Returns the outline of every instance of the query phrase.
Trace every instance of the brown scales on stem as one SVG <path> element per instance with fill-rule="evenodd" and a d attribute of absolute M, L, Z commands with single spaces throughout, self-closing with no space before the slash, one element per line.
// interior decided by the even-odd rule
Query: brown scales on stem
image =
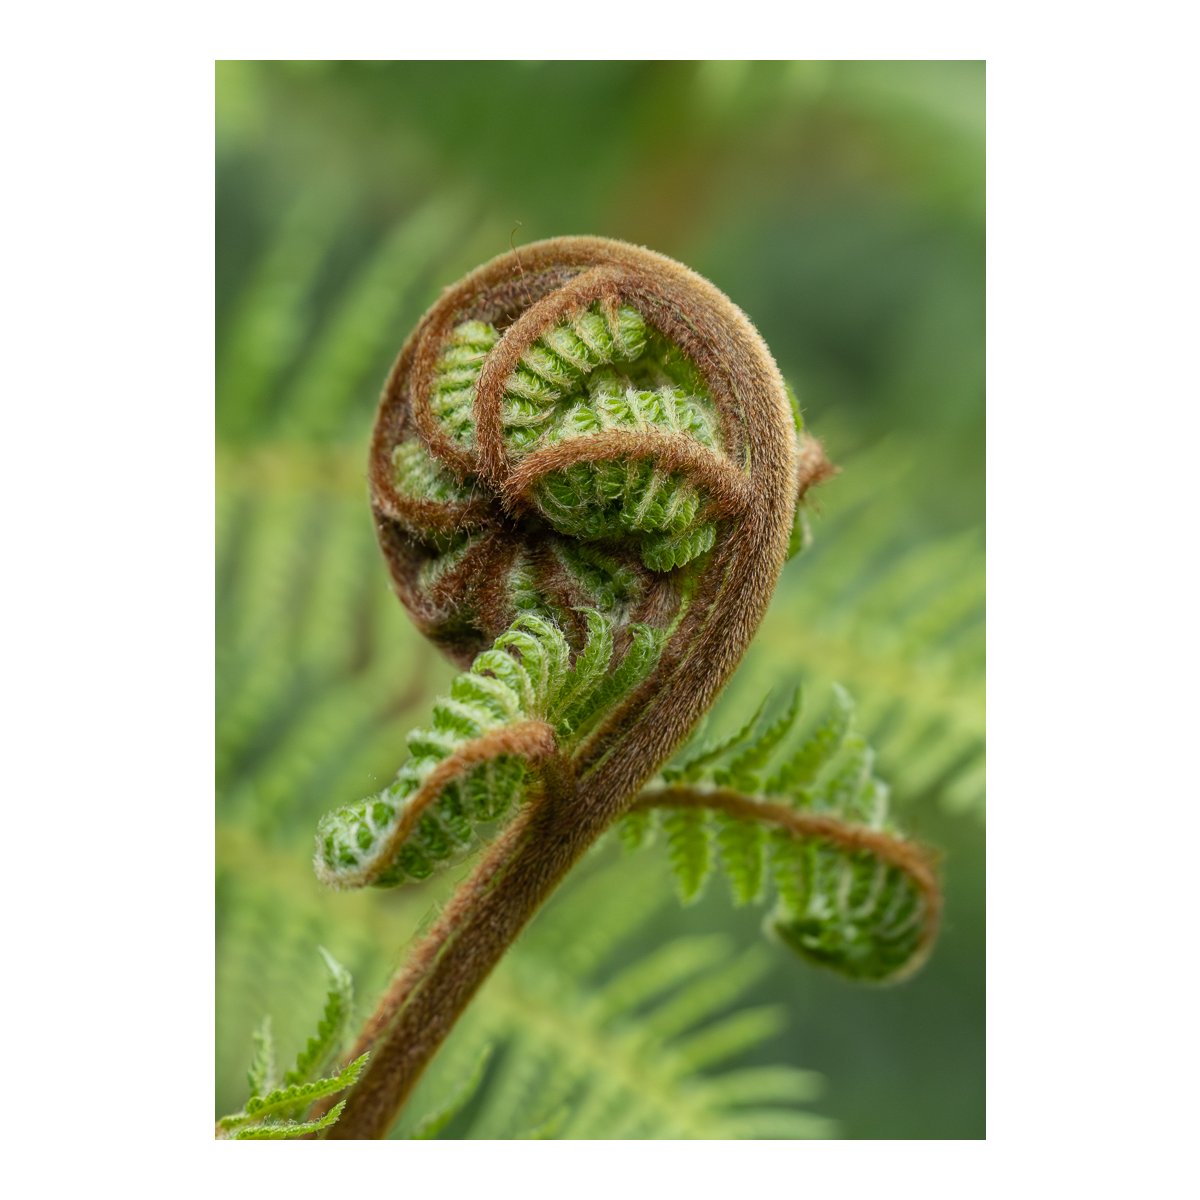
<path fill-rule="evenodd" d="M 351 1054 L 373 1053 L 330 1138 L 384 1137 L 421 1073 L 491 969 L 573 864 L 613 821 L 627 811 L 638 791 L 685 737 L 730 677 L 763 617 L 786 554 L 798 494 L 831 473 L 817 442 L 809 438 L 798 446 L 786 389 L 769 350 L 742 312 L 706 280 L 670 259 L 638 247 L 598 238 L 560 238 L 531 245 L 487 263 L 444 292 L 405 344 L 386 383 L 371 445 L 369 475 L 380 542 L 402 599 L 415 601 L 415 573 L 430 554 L 418 545 L 423 513 L 395 491 L 391 454 L 399 441 L 416 433 L 437 459 L 461 480 L 476 476 L 491 492 L 455 515 L 465 524 L 492 527 L 488 537 L 521 536 L 507 521 L 504 503 L 519 509 L 543 472 L 620 453 L 653 455 L 661 469 L 681 471 L 706 492 L 718 526 L 716 540 L 693 583 L 685 609 L 652 675 L 608 715 L 571 760 L 554 753 L 537 768 L 529 801 L 489 849 L 425 938 L 412 951 Z M 505 382 L 524 350 L 561 318 L 598 302 L 611 309 L 627 303 L 696 364 L 718 411 L 724 454 L 704 452 L 670 434 L 649 432 L 590 446 L 586 438 L 529 456 L 514 471 L 501 437 L 500 408 Z M 442 430 L 430 406 L 430 390 L 442 344 L 463 320 L 488 320 L 504 334 L 483 363 L 475 403 L 476 446 L 464 448 Z M 421 626 L 460 664 L 495 639 L 507 615 L 498 599 L 469 626 L 454 597 Z M 648 592 L 643 607 L 666 626 L 678 613 L 682 595 L 672 586 Z"/>

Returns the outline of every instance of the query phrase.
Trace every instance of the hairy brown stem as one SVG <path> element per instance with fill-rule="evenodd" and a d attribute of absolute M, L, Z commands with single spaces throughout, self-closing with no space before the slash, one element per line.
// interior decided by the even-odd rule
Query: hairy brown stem
<path fill-rule="evenodd" d="M 563 238 L 536 244 L 485 265 L 442 294 L 404 347 L 386 385 L 372 444 L 370 471 L 379 534 L 398 593 L 448 655 L 463 663 L 500 633 L 503 605 L 489 607 L 487 586 L 471 585 L 480 628 L 465 628 L 457 601 L 443 612 L 417 595 L 421 550 L 405 531 L 423 516 L 391 486 L 392 448 L 416 431 L 439 461 L 461 477 L 475 476 L 512 507 L 544 471 L 615 454 L 655 455 L 661 468 L 681 469 L 707 490 L 718 527 L 715 544 L 687 592 L 685 606 L 655 670 L 568 759 L 555 754 L 537 772 L 531 798 L 456 893 L 428 935 L 416 946 L 351 1053 L 372 1055 L 330 1138 L 382 1138 L 454 1022 L 520 931 L 575 862 L 617 817 L 708 708 L 733 672 L 765 613 L 785 556 L 798 494 L 824 470 L 819 444 L 811 443 L 801 472 L 790 405 L 771 353 L 743 314 L 716 288 L 678 263 L 638 247 L 596 238 Z M 692 360 L 701 373 L 721 419 L 723 458 L 667 434 L 577 441 L 513 468 L 501 438 L 499 415 L 503 383 L 523 352 L 551 323 L 596 301 L 608 307 L 627 302 Z M 430 388 L 440 347 L 457 321 L 489 320 L 507 331 L 484 363 L 475 400 L 475 449 L 455 444 L 441 428 L 431 408 Z M 496 538 L 507 538 L 508 512 L 497 509 L 486 519 Z"/>

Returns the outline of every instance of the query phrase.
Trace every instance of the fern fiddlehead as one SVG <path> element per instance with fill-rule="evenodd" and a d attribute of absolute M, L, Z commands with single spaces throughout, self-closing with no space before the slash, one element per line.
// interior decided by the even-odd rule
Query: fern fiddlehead
<path fill-rule="evenodd" d="M 589 635 L 586 648 L 569 668 L 569 648 L 563 634 L 550 622 L 533 614 L 521 617 L 452 684 L 450 697 L 435 704 L 433 726 L 414 729 L 407 738 L 412 757 L 402 767 L 395 782 L 377 795 L 329 814 L 319 824 L 315 870 L 322 881 L 337 889 L 372 884 L 386 887 L 429 877 L 437 864 L 474 843 L 476 826 L 502 818 L 523 787 L 526 771 L 577 740 L 614 700 L 625 694 L 652 670 L 661 649 L 662 633 L 643 625 L 631 626 L 631 647 L 620 667 L 609 675 L 613 622 L 595 610 L 588 610 Z"/>
<path fill-rule="evenodd" d="M 440 1041 L 512 939 L 577 858 L 616 819 L 670 806 L 687 890 L 697 888 L 708 868 L 698 858 L 711 812 L 721 812 L 720 846 L 746 899 L 760 890 L 764 826 L 842 853 L 854 879 L 840 886 L 843 946 L 826 947 L 826 884 L 804 891 L 803 872 L 776 869 L 782 905 L 776 933 L 811 957 L 842 965 L 864 959 L 851 917 L 866 911 L 855 871 L 884 863 L 882 882 L 866 885 L 872 903 L 903 890 L 883 832 L 850 845 L 827 813 L 814 826 L 766 801 L 731 799 L 787 731 L 762 735 L 729 764 L 725 786 L 638 793 L 685 738 L 733 672 L 765 611 L 783 562 L 800 542 L 799 507 L 807 489 L 833 471 L 801 420 L 766 346 L 740 310 L 706 280 L 657 253 L 604 239 L 563 237 L 499 257 L 445 291 L 407 340 L 385 385 L 371 445 L 369 473 L 376 529 L 396 593 L 426 636 L 466 671 L 434 710 L 433 724 L 409 735 L 410 757 L 389 789 L 323 819 L 318 837 L 316 872 L 333 887 L 397 884 L 424 877 L 518 807 L 394 982 L 351 1053 L 372 1057 L 331 1137 L 381 1137 Z M 929 929 L 934 909 L 926 894 L 899 902 L 892 924 Z M 883 978 L 914 957 L 908 944 L 865 977 Z"/>

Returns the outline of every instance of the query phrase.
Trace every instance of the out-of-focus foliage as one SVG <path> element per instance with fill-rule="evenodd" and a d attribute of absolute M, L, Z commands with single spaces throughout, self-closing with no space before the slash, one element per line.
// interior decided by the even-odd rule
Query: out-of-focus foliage
<path fill-rule="evenodd" d="M 815 1100 L 824 1089 L 817 1074 L 783 1065 L 725 1071 L 711 1069 L 776 1035 L 787 1020 L 782 1004 L 730 1008 L 771 969 L 770 955 L 759 945 L 737 953 L 729 935 L 677 937 L 615 971 L 610 966 L 615 952 L 670 899 L 663 863 L 636 859 L 597 869 L 587 862 L 501 964 L 423 1080 L 393 1134 L 404 1138 L 426 1106 L 450 1091 L 488 1044 L 503 1048 L 480 1096 L 444 1135 L 477 1138 L 784 1138 L 829 1136 L 832 1122 L 791 1106 Z"/>
<path fill-rule="evenodd" d="M 643 243 L 691 264 L 731 295 L 759 326 L 843 475 L 819 489 L 812 547 L 789 563 L 757 640 L 713 715 L 714 729 L 735 729 L 766 690 L 803 682 L 817 712 L 834 679 L 849 688 L 904 823 L 945 850 L 946 928 L 932 961 L 914 981 L 887 991 L 859 991 L 770 950 L 748 1000 L 787 1007 L 788 1030 L 730 1060 L 732 1068 L 818 1067 L 830 1082 L 820 1106 L 846 1136 L 977 1137 L 983 1134 L 982 750 L 983 746 L 983 67 L 977 63 L 223 63 L 218 65 L 218 1113 L 239 1106 L 253 1029 L 271 1011 L 282 1054 L 298 1053 L 322 999 L 313 950 L 322 943 L 353 971 L 366 1012 L 425 914 L 465 869 L 395 893 L 328 894 L 311 875 L 312 833 L 320 813 L 381 787 L 404 759 L 404 739 L 454 673 L 416 634 L 387 588 L 366 509 L 365 442 L 379 385 L 405 334 L 442 286 L 515 242 L 564 233 L 597 233 Z M 765 1136 L 733 1121 L 729 1098 L 700 1099 L 710 1069 L 676 1070 L 670 1038 L 638 1053 L 660 1088 L 636 1125 L 605 1124 L 604 1095 L 619 1110 L 625 1082 L 567 1054 L 555 1071 L 537 1056 L 552 1026 L 617 1065 L 621 1024 L 585 1023 L 610 977 L 677 939 L 727 934 L 754 946 L 762 910 L 732 908 L 723 889 L 684 912 L 667 903 L 584 967 L 570 967 L 534 929 L 495 976 L 430 1070 L 404 1121 L 435 1111 L 469 1073 L 484 1042 L 497 1046 L 480 1091 L 438 1136 L 582 1136 L 585 1111 L 594 1136 Z M 809 1094 L 788 1072 L 756 1086 L 764 1104 Z M 538 919 L 547 928 L 586 927 L 567 894 Z M 501 1128 L 497 1097 L 522 1089 L 526 1125 Z M 635 885 L 644 857 L 607 868 Z"/>

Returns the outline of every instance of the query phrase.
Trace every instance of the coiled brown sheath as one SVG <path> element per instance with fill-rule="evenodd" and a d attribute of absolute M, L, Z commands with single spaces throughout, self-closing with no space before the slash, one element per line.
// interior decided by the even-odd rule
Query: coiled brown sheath
<path fill-rule="evenodd" d="M 706 280 L 667 257 L 607 239 L 579 237 L 548 240 L 496 258 L 445 291 L 407 340 L 386 383 L 370 450 L 370 484 L 378 534 L 397 592 L 423 631 L 460 665 L 488 646 L 513 619 L 514 571 L 567 623 L 581 603 L 569 576 L 555 567 L 555 539 L 561 536 L 545 487 L 577 464 L 649 461 L 659 476 L 699 496 L 696 519 L 683 534 L 640 531 L 637 554 L 606 532 L 605 552 L 635 578 L 627 619 L 672 629 L 657 667 L 570 756 L 562 751 L 537 761 L 529 801 L 488 851 L 399 973 L 351 1054 L 372 1056 L 330 1138 L 382 1138 L 426 1065 L 476 990 L 534 912 L 591 843 L 623 812 L 710 705 L 739 662 L 764 614 L 787 552 L 797 501 L 830 470 L 817 444 L 799 433 L 785 386 L 769 350 L 743 313 Z M 592 311 L 613 331 L 631 307 L 651 333 L 695 369 L 716 412 L 719 444 L 705 445 L 675 429 L 646 425 L 529 445 L 505 430 L 515 373 L 537 340 Z M 469 321 L 485 323 L 496 335 L 472 386 L 470 420 L 457 426 L 434 403 L 434 385 L 458 360 L 446 351 L 456 337 L 471 354 Z M 436 499 L 400 486 L 397 463 L 431 453 Z"/>

